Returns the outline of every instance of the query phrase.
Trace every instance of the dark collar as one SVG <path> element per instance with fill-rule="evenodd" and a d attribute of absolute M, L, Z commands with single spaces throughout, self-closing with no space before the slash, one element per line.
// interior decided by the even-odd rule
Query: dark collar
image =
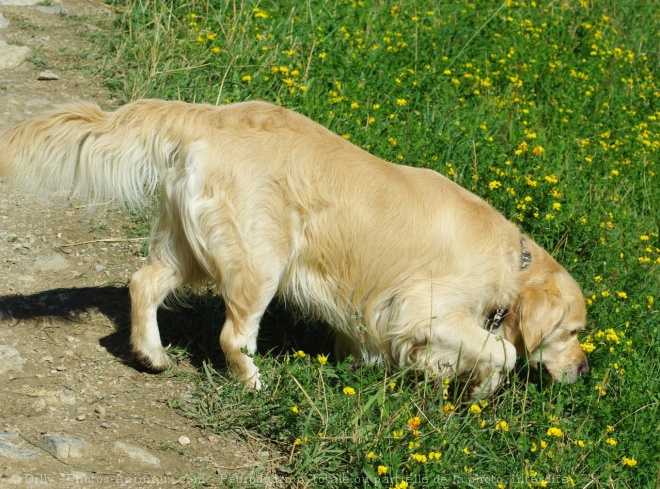
<path fill-rule="evenodd" d="M 500 328 L 504 319 L 508 313 L 508 306 L 503 306 L 490 313 L 486 319 L 485 328 L 487 331 L 491 332 Z M 528 268 L 532 260 L 532 255 L 527 249 L 525 239 L 521 238 L 520 242 L 521 248 L 521 253 L 519 270 L 522 271 Z"/>

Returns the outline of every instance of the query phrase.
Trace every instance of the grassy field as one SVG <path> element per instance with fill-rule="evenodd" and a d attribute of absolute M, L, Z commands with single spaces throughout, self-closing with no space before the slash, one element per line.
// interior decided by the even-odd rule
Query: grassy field
<path fill-rule="evenodd" d="M 660 314 L 660 6 L 650 0 L 429 1 L 357 0 L 317 1 L 195 0 L 175 2 L 129 0 L 123 4 L 106 69 L 111 86 L 121 99 L 154 97 L 220 104 L 251 99 L 267 100 L 305 114 L 367 150 L 392 162 L 435 169 L 488 200 L 557 258 L 581 284 L 587 300 L 589 319 L 582 341 L 592 369 L 590 374 L 569 387 L 545 382 L 521 364 L 511 381 L 495 398 L 460 408 L 453 387 L 406 371 L 359 367 L 333 360 L 331 341 L 314 339 L 323 328 L 298 324 L 277 310 L 268 316 L 259 364 L 268 388 L 258 393 L 246 391 L 221 369 L 214 331 L 180 332 L 178 355 L 200 358 L 196 398 L 171 402 L 205 427 L 259 440 L 280 456 L 256 469 L 251 480 L 227 478 L 228 486 L 425 488 L 430 487 L 611 487 L 652 488 L 660 485 Z M 216 363 L 202 362 L 206 354 Z"/>

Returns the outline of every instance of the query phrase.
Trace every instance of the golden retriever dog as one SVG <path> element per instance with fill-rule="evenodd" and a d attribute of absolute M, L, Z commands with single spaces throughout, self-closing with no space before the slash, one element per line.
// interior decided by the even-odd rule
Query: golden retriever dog
<path fill-rule="evenodd" d="M 47 189 L 94 202 L 114 201 L 139 207 L 160 183 L 162 187 L 160 214 L 152 229 L 149 264 L 134 274 L 130 283 L 132 314 L 131 345 L 140 362 L 156 372 L 168 368 L 170 361 L 160 339 L 156 310 L 172 291 L 196 281 L 212 279 L 226 304 L 226 317 L 219 341 L 233 372 L 252 388 L 261 388 L 259 373 L 254 362 L 260 319 L 276 294 L 307 315 L 332 325 L 344 350 L 362 360 L 417 368 L 445 378 L 458 375 L 471 378 L 469 398 L 492 395 L 520 355 L 544 366 L 557 381 L 573 382 L 589 368 L 576 334 L 585 326 L 585 308 L 580 288 L 563 267 L 485 201 L 434 171 L 392 164 L 375 157 L 302 115 L 267 103 L 249 102 L 217 106 L 142 99 L 109 114 L 90 103 L 75 104 L 16 126 L 0 136 L 0 178 L 40 191 Z"/>

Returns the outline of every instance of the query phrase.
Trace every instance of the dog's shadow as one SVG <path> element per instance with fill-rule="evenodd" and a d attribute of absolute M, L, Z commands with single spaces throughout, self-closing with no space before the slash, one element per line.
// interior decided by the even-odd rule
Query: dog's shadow
<path fill-rule="evenodd" d="M 130 299 L 127 287 L 106 286 L 102 287 L 59 288 L 28 295 L 14 295 L 0 296 L 0 318 L 10 318 L 14 321 L 35 320 L 52 320 L 54 324 L 80 326 L 90 319 L 90 313 L 99 313 L 107 317 L 113 325 L 115 331 L 99 339 L 99 344 L 115 357 L 136 370 L 145 371 L 134 359 L 129 345 L 130 329 Z M 202 293 L 198 292 L 188 294 L 184 303 L 159 308 L 158 321 L 163 345 L 171 345 L 171 354 L 183 356 L 196 368 L 201 368 L 204 363 L 210 363 L 215 369 L 226 370 L 226 363 L 219 345 L 219 336 L 224 318 L 224 304 L 220 298 L 210 292 Z M 276 300 L 267 310 L 261 322 L 258 345 L 259 354 L 279 355 L 299 350 L 312 354 L 332 352 L 333 339 L 328 329 L 322 325 L 299 321 L 280 304 Z"/>

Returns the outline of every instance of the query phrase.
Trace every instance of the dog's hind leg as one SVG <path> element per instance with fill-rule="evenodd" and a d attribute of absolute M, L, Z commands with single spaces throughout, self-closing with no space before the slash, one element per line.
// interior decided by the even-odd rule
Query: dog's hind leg
<path fill-rule="evenodd" d="M 223 278 L 221 288 L 226 307 L 226 317 L 220 336 L 220 344 L 228 363 L 235 374 L 250 387 L 257 389 L 261 388 L 258 370 L 252 358 L 257 348 L 257 339 L 260 322 L 267 307 L 275 295 L 278 289 L 281 271 L 276 261 L 268 261 L 262 257 L 257 264 L 254 259 L 249 266 Z M 270 267 L 262 264 L 270 263 Z"/>
<path fill-rule="evenodd" d="M 154 260 L 148 265 L 138 271 L 132 276 L 130 284 L 131 310 L 131 343 L 134 353 L 141 364 L 153 371 L 162 371 L 168 368 L 171 363 L 162 345 L 157 320 L 157 310 L 169 293 L 181 283 L 181 279 L 174 269 L 162 261 Z"/>

